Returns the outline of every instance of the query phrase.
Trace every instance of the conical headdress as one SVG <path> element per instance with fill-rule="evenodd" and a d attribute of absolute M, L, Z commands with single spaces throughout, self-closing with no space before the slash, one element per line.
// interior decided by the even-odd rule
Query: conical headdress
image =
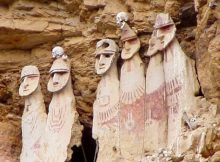
<path fill-rule="evenodd" d="M 129 40 L 137 38 L 137 37 L 136 33 L 132 30 L 126 22 L 125 23 L 121 30 L 122 30 L 121 33 L 121 39 L 123 42 Z"/>
<path fill-rule="evenodd" d="M 162 28 L 167 26 L 174 25 L 174 23 L 172 19 L 169 15 L 168 13 L 161 13 L 157 15 L 156 20 L 154 27 L 156 29 Z"/>
<path fill-rule="evenodd" d="M 24 76 L 35 75 L 40 76 L 40 73 L 37 67 L 32 65 L 30 65 L 23 67 L 23 68 L 21 72 L 21 78 L 26 77 Z"/>
<path fill-rule="evenodd" d="M 111 54 L 118 53 L 119 50 L 117 45 L 116 45 L 115 41 L 114 41 L 110 39 L 104 39 L 100 40 L 98 43 L 97 41 L 96 49 L 96 53 L 95 51 L 96 56 L 102 54 Z"/>
<path fill-rule="evenodd" d="M 49 72 L 51 73 L 60 72 L 69 72 L 70 70 L 69 64 L 61 58 L 57 59 L 54 61 L 52 66 L 51 67 Z"/>

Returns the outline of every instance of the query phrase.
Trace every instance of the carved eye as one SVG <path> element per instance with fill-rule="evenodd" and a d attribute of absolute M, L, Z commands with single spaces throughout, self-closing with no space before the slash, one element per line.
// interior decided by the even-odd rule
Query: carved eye
<path fill-rule="evenodd" d="M 162 26 L 161 30 L 166 30 L 164 31 L 171 29 L 171 25 L 168 25 L 163 27 Z"/>
<path fill-rule="evenodd" d="M 106 54 L 104 55 L 106 58 L 110 58 L 111 54 Z"/>
<path fill-rule="evenodd" d="M 102 48 L 106 48 L 110 46 L 109 45 L 108 43 L 103 43 Z"/>

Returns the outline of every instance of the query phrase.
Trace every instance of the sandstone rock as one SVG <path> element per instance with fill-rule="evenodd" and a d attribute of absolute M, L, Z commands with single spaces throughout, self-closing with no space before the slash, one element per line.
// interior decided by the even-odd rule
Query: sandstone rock
<path fill-rule="evenodd" d="M 219 51 L 218 47 L 219 41 L 219 31 L 218 33 L 219 26 L 219 22 L 215 19 L 218 17 L 215 13 L 219 10 L 219 5 L 213 8 L 209 8 L 209 2 L 206 3 L 206 4 L 202 6 L 202 10 L 199 10 L 198 20 L 197 21 L 198 25 L 196 39 L 197 43 L 196 47 L 196 58 L 198 63 L 197 64 L 198 76 L 204 96 L 211 102 L 217 104 L 219 108 L 219 104 L 220 106 L 219 93 L 220 93 L 218 89 L 219 85 L 215 83 L 219 82 L 219 73 L 215 70 L 219 69 Z"/>
<path fill-rule="evenodd" d="M 19 162 L 19 156 L 21 149 L 21 130 L 19 125 L 15 125 L 11 123 L 7 122 L 8 123 L 2 122 L 0 124 L 0 161 L 9 162 Z M 16 124 L 20 124 L 20 120 L 19 122 Z"/>
<path fill-rule="evenodd" d="M 211 161 L 212 162 L 216 162 L 220 161 L 220 152 L 219 151 L 217 152 L 212 156 Z"/>

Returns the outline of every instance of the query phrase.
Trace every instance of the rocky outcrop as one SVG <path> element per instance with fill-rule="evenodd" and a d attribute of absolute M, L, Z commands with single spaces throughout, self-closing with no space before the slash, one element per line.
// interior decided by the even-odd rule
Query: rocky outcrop
<path fill-rule="evenodd" d="M 21 129 L 18 127 L 20 127 L 20 123 L 6 122 L 1 122 L 0 125 L 0 161 L 9 162 L 18 162 L 19 160 L 21 144 L 21 139 L 20 141 L 21 135 Z"/>
<path fill-rule="evenodd" d="M 220 29 L 220 21 L 219 23 L 220 14 L 219 9 L 220 11 L 220 3 L 216 1 L 210 0 L 205 3 L 204 4 L 200 2 L 199 5 L 197 24 L 196 37 L 196 56 L 198 75 L 200 81 L 201 87 L 202 92 L 207 99 L 211 102 L 216 104 L 220 107 L 220 103 L 219 96 L 220 98 L 219 83 L 220 76 L 219 78 L 220 56 L 220 33 L 219 35 Z"/>

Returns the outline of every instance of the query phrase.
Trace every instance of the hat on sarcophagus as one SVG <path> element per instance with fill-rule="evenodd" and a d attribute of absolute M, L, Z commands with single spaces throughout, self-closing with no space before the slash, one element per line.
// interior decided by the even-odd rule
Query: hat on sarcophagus
<path fill-rule="evenodd" d="M 110 39 L 104 39 L 100 40 L 98 43 L 97 41 L 95 55 L 97 56 L 101 54 L 111 54 L 118 53 L 119 50 L 117 45 L 116 45 L 115 41 L 114 41 Z"/>
<path fill-rule="evenodd" d="M 136 54 L 139 51 L 140 47 L 140 42 L 139 38 L 138 38 L 136 33 L 132 30 L 126 22 L 125 22 L 122 28 L 121 29 L 121 39 L 124 45 L 123 44 L 123 48 L 121 54 L 121 58 L 127 60 L 125 59 L 129 59 L 133 57 L 135 53 Z"/>
<path fill-rule="evenodd" d="M 155 26 L 154 25 L 157 39 L 159 39 L 163 47 L 164 50 L 173 40 L 174 40 L 176 32 L 176 28 L 175 24 L 172 19 L 168 13 L 162 13 L 158 14 L 156 19 Z"/>
<path fill-rule="evenodd" d="M 132 30 L 126 22 L 125 22 L 122 28 L 121 29 L 121 41 L 124 41 L 122 42 L 129 40 L 137 38 L 137 34 Z"/>
<path fill-rule="evenodd" d="M 21 72 L 21 79 L 25 77 L 26 76 L 34 75 L 39 76 L 40 76 L 40 73 L 37 67 L 32 65 L 30 65 L 23 67 L 23 68 Z"/>
<path fill-rule="evenodd" d="M 157 15 L 154 27 L 156 29 L 162 28 L 167 26 L 174 25 L 174 23 L 172 19 L 168 13 L 161 13 Z"/>
<path fill-rule="evenodd" d="M 51 67 L 49 73 L 50 71 L 50 74 L 57 72 L 69 72 L 70 70 L 70 68 L 67 62 L 68 61 L 66 61 L 61 58 L 57 59 L 54 61 L 52 66 Z"/>

